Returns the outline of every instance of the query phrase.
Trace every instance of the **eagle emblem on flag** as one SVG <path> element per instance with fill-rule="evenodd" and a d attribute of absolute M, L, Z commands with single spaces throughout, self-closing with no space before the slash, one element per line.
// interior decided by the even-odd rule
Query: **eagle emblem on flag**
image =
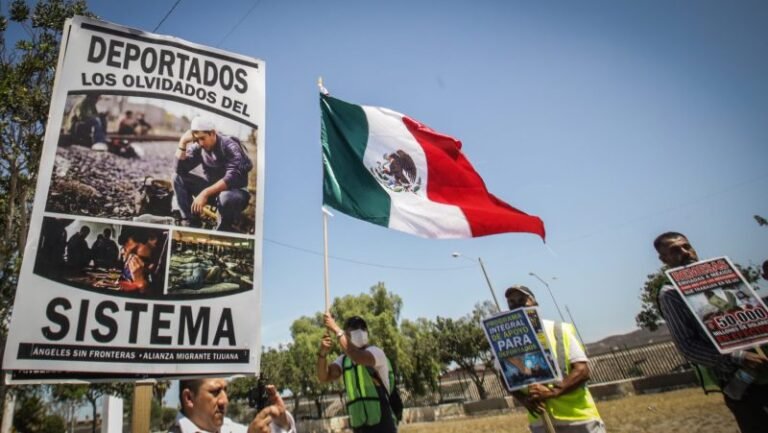
<path fill-rule="evenodd" d="M 411 156 L 402 149 L 399 149 L 392 153 L 384 153 L 382 160 L 377 161 L 376 167 L 369 168 L 370 171 L 379 182 L 381 184 L 387 188 L 395 192 L 411 192 L 416 193 L 421 189 L 422 183 L 422 179 L 418 174 L 417 168 Z"/>

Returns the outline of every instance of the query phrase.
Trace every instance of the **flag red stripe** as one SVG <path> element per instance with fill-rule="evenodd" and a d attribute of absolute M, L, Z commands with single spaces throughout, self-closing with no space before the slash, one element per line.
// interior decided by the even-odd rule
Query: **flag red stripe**
<path fill-rule="evenodd" d="M 461 208 L 470 225 L 473 237 L 482 236 L 506 232 L 527 232 L 537 234 L 544 240 L 545 230 L 541 219 L 518 210 L 489 193 L 484 182 L 461 151 L 461 142 L 455 138 L 435 132 L 428 127 L 406 116 L 402 116 L 404 124 L 424 150 L 428 167 L 427 195 L 430 200 L 440 203 L 456 205 Z"/>

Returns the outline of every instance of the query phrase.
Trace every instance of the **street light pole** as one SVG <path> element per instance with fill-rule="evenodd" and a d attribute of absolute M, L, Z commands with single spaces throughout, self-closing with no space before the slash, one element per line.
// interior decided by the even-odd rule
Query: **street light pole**
<path fill-rule="evenodd" d="M 586 354 L 587 349 L 584 340 L 579 331 L 579 329 L 566 303 L 565 308 L 573 325 L 584 348 Z"/>
<path fill-rule="evenodd" d="M 529 275 L 534 277 L 539 280 L 542 284 L 544 284 L 548 291 L 557 310 L 562 321 L 565 322 L 564 316 L 563 315 L 557 303 L 549 285 L 546 281 L 533 272 L 529 272 Z"/>
<path fill-rule="evenodd" d="M 498 311 L 501 311 L 501 308 L 490 280 L 482 260 L 479 256 L 477 259 L 483 273 L 488 286 Z M 452 257 L 457 258 L 461 257 L 470 260 L 472 260 L 468 257 L 464 256 L 458 252 L 452 253 Z"/>
<path fill-rule="evenodd" d="M 482 259 L 478 256 L 478 261 L 487 283 L 490 290 L 498 311 L 501 311 L 501 308 L 492 285 L 485 268 Z"/>

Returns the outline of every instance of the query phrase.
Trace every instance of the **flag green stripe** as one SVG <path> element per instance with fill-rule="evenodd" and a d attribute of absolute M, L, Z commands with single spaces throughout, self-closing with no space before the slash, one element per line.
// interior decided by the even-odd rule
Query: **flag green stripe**
<path fill-rule="evenodd" d="M 322 115 L 321 136 L 324 174 L 323 185 L 323 203 L 348 215 L 368 221 L 372 223 L 388 227 L 389 223 L 391 202 L 389 196 L 364 165 L 363 160 L 369 132 L 367 118 L 362 108 L 322 94 L 320 102 Z"/>

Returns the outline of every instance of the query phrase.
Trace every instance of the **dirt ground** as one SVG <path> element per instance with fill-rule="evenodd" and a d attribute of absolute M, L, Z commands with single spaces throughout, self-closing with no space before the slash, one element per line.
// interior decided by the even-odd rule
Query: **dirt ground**
<path fill-rule="evenodd" d="M 732 416 L 724 404 L 721 394 L 713 394 L 705 395 L 698 387 L 662 393 L 634 396 L 602 402 L 598 402 L 598 408 L 606 424 L 608 433 L 738 433 L 738 429 Z M 433 432 L 450 433 L 468 432 L 475 433 L 528 433 L 526 415 L 521 412 L 515 412 L 510 414 L 469 418 L 447 421 L 402 425 L 398 431 L 402 433 L 429 433 Z"/>

